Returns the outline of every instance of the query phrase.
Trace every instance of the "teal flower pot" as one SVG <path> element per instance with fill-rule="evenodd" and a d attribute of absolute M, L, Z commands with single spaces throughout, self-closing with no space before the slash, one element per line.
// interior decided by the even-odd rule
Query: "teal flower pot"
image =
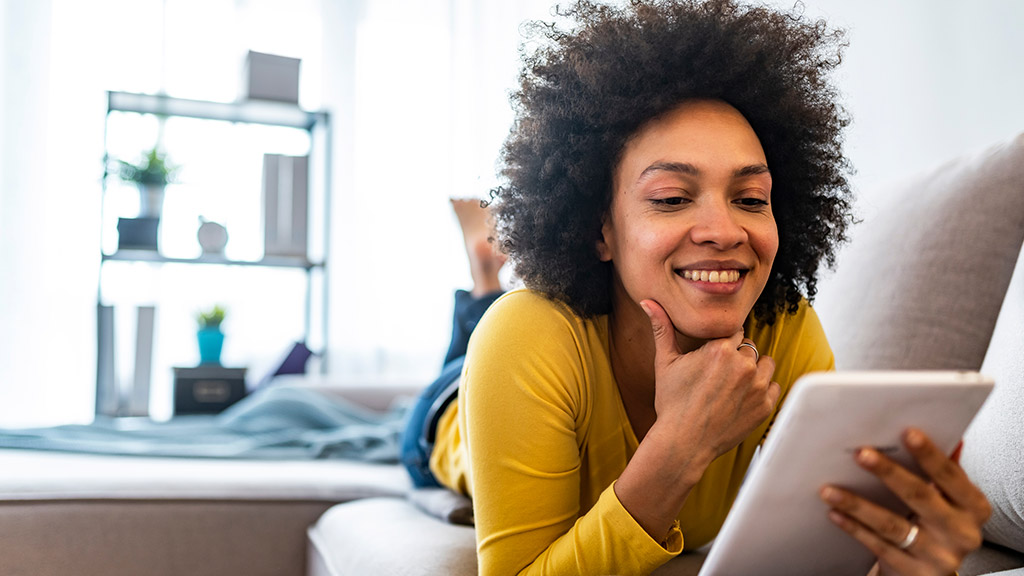
<path fill-rule="evenodd" d="M 219 328 L 202 328 L 197 333 L 201 364 L 220 364 L 220 358 L 224 340 L 224 335 Z"/>

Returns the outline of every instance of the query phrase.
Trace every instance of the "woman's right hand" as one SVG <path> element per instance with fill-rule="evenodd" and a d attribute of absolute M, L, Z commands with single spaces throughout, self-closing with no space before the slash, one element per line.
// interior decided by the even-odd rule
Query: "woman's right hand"
<path fill-rule="evenodd" d="M 773 359 L 765 355 L 756 360 L 754 351 L 740 345 L 744 340 L 742 330 L 726 338 L 710 340 L 696 350 L 683 354 L 678 347 L 675 328 L 664 309 L 654 300 L 645 300 L 640 303 L 651 321 L 655 346 L 655 408 L 657 415 L 656 427 L 679 430 L 688 442 L 706 452 L 708 462 L 736 446 L 752 431 L 771 415 L 779 399 L 781 391 L 779 384 L 771 380 L 775 367 Z"/>

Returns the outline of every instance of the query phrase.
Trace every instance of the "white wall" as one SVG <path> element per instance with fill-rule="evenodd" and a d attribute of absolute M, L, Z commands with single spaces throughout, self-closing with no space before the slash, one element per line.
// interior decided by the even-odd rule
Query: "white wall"
<path fill-rule="evenodd" d="M 806 13 L 848 30 L 849 47 L 837 78 L 854 121 L 848 132 L 847 151 L 858 171 L 854 182 L 866 205 L 878 184 L 917 172 L 962 153 L 1006 139 L 1024 130 L 1024 37 L 1021 33 L 1024 17 L 1024 3 L 1008 0 L 917 0 L 848 2 L 843 0 L 808 0 Z M 789 6 L 790 2 L 775 0 L 776 5 Z"/>
<path fill-rule="evenodd" d="M 1008 0 L 978 0 L 970 2 L 951 0 L 918 0 L 846 2 L 839 0 L 808 0 L 807 15 L 822 17 L 847 31 L 850 44 L 837 78 L 853 122 L 848 131 L 846 151 L 857 171 L 852 180 L 856 197 L 856 213 L 863 223 L 851 229 L 851 244 L 857 242 L 858 230 L 878 214 L 881 194 L 893 183 L 903 181 L 961 155 L 975 152 L 1024 132 L 1024 41 L 1021 31 L 1024 3 Z M 821 314 L 827 333 L 843 327 L 831 325 L 830 303 L 842 298 L 843 286 L 833 281 L 832 271 L 824 270 L 819 287 Z M 928 190 L 920 190 L 919 202 L 928 203 Z M 840 251 L 836 268 L 842 269 L 844 251 Z"/>

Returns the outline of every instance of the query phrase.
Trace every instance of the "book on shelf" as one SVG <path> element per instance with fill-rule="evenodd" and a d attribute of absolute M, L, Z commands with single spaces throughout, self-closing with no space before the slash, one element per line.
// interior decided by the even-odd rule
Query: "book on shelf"
<path fill-rule="evenodd" d="M 291 156 L 276 154 L 265 154 L 263 162 L 262 205 L 264 236 L 264 253 L 268 256 L 282 256 L 305 257 L 307 252 L 308 156 Z"/>
<path fill-rule="evenodd" d="M 117 379 L 114 349 L 114 307 L 100 304 L 97 307 L 97 335 L 98 349 L 97 362 L 97 383 L 95 405 L 96 414 L 106 416 L 116 416 L 119 408 L 119 388 Z"/>
<path fill-rule="evenodd" d="M 155 306 L 137 306 L 136 313 L 136 341 L 132 387 L 128 407 L 128 414 L 132 416 L 148 416 L 149 410 L 153 351 L 155 320 Z"/>

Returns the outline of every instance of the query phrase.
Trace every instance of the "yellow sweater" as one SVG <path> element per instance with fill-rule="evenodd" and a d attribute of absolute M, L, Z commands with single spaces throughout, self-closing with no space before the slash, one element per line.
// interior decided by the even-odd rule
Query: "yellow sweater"
<path fill-rule="evenodd" d="M 723 523 L 750 462 L 770 423 L 766 421 L 737 447 L 715 460 L 692 490 L 665 545 L 654 541 L 620 504 L 612 487 L 638 446 L 611 370 L 607 316 L 584 321 L 567 307 L 526 289 L 508 293 L 490 307 L 471 338 L 457 401 L 452 403 L 439 421 L 436 444 L 431 457 L 431 469 L 442 484 L 470 496 L 474 502 L 480 573 L 484 575 L 535 574 L 647 574 L 684 549 L 696 549 L 712 540 Z M 780 315 L 773 326 L 758 327 L 749 319 L 744 330 L 763 355 L 771 356 L 777 364 L 773 379 L 782 386 L 783 398 L 798 377 L 809 372 L 834 369 L 834 359 L 815 312 L 804 302 L 795 315 Z"/>

